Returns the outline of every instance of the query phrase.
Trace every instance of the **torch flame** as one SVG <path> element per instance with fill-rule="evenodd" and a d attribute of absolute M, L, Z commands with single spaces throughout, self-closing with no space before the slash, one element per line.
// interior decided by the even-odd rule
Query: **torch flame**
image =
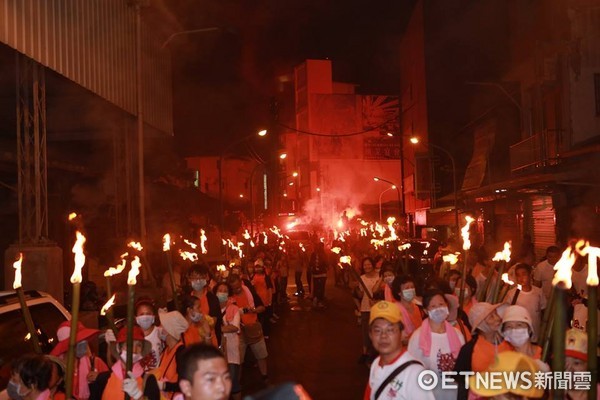
<path fill-rule="evenodd" d="M 580 255 L 588 257 L 588 274 L 586 282 L 588 286 L 598 286 L 599 282 L 597 267 L 597 260 L 600 255 L 600 248 L 590 246 L 588 241 L 579 240 L 575 247 L 576 250 Z"/>
<path fill-rule="evenodd" d="M 575 254 L 569 246 L 563 253 L 561 257 L 554 267 L 555 273 L 552 283 L 555 286 L 561 282 L 565 283 L 565 288 L 570 289 L 572 285 L 571 277 L 572 271 L 571 271 L 576 259 Z"/>
<path fill-rule="evenodd" d="M 203 229 L 200 230 L 201 235 L 200 236 L 201 246 L 201 250 L 202 254 L 207 254 L 207 251 L 205 243 L 206 243 L 207 238 L 205 234 L 205 230 Z"/>
<path fill-rule="evenodd" d="M 135 285 L 137 282 L 136 277 L 138 276 L 140 267 L 141 267 L 141 263 L 139 257 L 135 256 L 133 260 L 131 262 L 131 268 L 128 275 L 127 284 L 130 285 Z"/>
<path fill-rule="evenodd" d="M 183 260 L 189 260 L 193 262 L 197 261 L 198 260 L 198 256 L 197 253 L 190 252 L 179 250 L 179 253 L 180 255 Z"/>
<path fill-rule="evenodd" d="M 253 241 L 248 242 L 250 243 L 250 247 L 253 247 L 251 248 L 255 247 L 255 245 Z"/>
<path fill-rule="evenodd" d="M 521 284 L 517 284 L 517 290 L 521 291 L 522 289 L 522 285 Z"/>
<path fill-rule="evenodd" d="M 497 252 L 493 258 L 492 260 L 495 261 L 503 261 L 508 262 L 510 261 L 511 253 L 511 243 L 512 242 L 508 241 L 504 243 L 504 248 L 501 252 Z"/>
<path fill-rule="evenodd" d="M 466 215 L 468 216 L 465 216 L 466 223 L 461 229 L 461 234 L 463 241 L 463 250 L 469 250 L 471 246 L 471 243 L 469 235 L 469 231 L 471 224 L 475 221 L 473 217 Z"/>
<path fill-rule="evenodd" d="M 226 271 L 226 266 L 222 264 L 216 266 L 216 270 L 222 272 Z"/>
<path fill-rule="evenodd" d="M 306 252 L 306 250 L 303 244 L 301 243 L 299 243 L 299 248 L 304 252 Z"/>
<path fill-rule="evenodd" d="M 336 254 L 340 254 L 341 250 L 341 248 L 339 247 L 333 247 L 331 250 L 332 252 Z"/>
<path fill-rule="evenodd" d="M 249 231 L 246 229 L 243 234 L 243 238 L 246 240 L 249 240 L 251 237 Z"/>
<path fill-rule="evenodd" d="M 196 249 L 197 247 L 198 246 L 194 243 L 186 239 L 184 239 L 184 243 L 185 243 L 191 247 L 192 249 Z"/>
<path fill-rule="evenodd" d="M 121 264 L 119 264 L 115 267 L 111 267 L 107 270 L 104 273 L 104 277 L 110 277 L 116 275 L 120 273 L 125 269 L 126 265 L 126 261 L 125 257 L 129 254 L 127 253 L 126 253 L 121 256 L 122 260 Z"/>
<path fill-rule="evenodd" d="M 85 236 L 80 232 L 76 230 L 76 241 L 72 249 L 75 256 L 74 257 L 75 264 L 73 273 L 70 279 L 71 283 L 81 283 L 82 279 L 81 271 L 85 263 L 86 258 L 83 251 L 83 246 L 86 241 Z"/>
<path fill-rule="evenodd" d="M 116 294 L 113 294 L 113 295 L 102 307 L 100 311 L 100 315 L 105 316 L 107 311 L 113 306 L 115 302 Z"/>
<path fill-rule="evenodd" d="M 514 282 L 509 279 L 509 274 L 507 273 L 503 273 L 501 278 L 503 282 L 509 285 L 514 285 Z"/>
<path fill-rule="evenodd" d="M 398 250 L 401 251 L 405 251 L 411 248 L 411 244 L 409 243 L 405 243 L 403 244 L 398 246 Z"/>
<path fill-rule="evenodd" d="M 163 236 L 163 252 L 166 252 L 170 250 L 170 241 L 171 243 L 170 233 L 169 235 L 168 233 Z"/>
<path fill-rule="evenodd" d="M 443 261 L 446 262 L 450 263 L 451 265 L 455 265 L 458 261 L 458 254 L 454 253 L 449 253 L 451 254 L 446 254 L 442 256 Z"/>
<path fill-rule="evenodd" d="M 339 262 L 342 264 L 351 264 L 351 257 L 349 256 L 342 256 L 339 258 Z"/>
<path fill-rule="evenodd" d="M 19 252 L 19 259 L 17 260 L 13 263 L 13 267 L 15 270 L 15 276 L 13 285 L 13 289 L 17 289 L 21 287 L 22 285 L 21 264 L 22 266 L 23 254 Z"/>
<path fill-rule="evenodd" d="M 70 221 L 71 221 L 77 217 L 77 213 L 73 212 L 69 214 L 68 219 Z"/>
<path fill-rule="evenodd" d="M 128 244 L 127 246 L 136 250 L 139 251 L 143 250 L 143 248 L 140 242 L 137 242 L 133 241 L 129 243 Z"/>

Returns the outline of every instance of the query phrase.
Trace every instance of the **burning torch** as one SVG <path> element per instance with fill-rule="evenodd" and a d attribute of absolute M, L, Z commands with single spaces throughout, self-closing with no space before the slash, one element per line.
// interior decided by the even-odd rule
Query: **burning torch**
<path fill-rule="evenodd" d="M 21 308 L 23 317 L 29 333 L 29 337 L 31 338 L 34 350 L 38 354 L 42 354 L 42 352 L 38 337 L 30 311 L 26 302 L 22 285 L 22 278 L 21 269 L 23 258 L 23 254 L 19 252 L 19 259 L 13 263 L 13 267 L 15 270 L 15 276 L 13 286 L 17 293 Z"/>

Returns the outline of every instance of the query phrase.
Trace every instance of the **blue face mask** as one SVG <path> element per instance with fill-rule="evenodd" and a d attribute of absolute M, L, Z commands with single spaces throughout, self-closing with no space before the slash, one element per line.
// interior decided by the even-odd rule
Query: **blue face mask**
<path fill-rule="evenodd" d="M 191 285 L 194 290 L 196 291 L 200 291 L 206 286 L 207 282 L 207 280 L 205 279 L 198 279 L 200 280 L 196 280 L 192 281 Z"/>
<path fill-rule="evenodd" d="M 20 394 L 20 387 L 21 385 L 16 383 L 11 380 L 9 380 L 6 390 L 9 398 L 11 399 L 18 400 L 22 400 L 25 396 Z"/>
<path fill-rule="evenodd" d="M 228 294 L 223 292 L 220 292 L 216 294 L 218 299 L 220 303 L 223 303 L 227 301 L 228 299 Z"/>
<path fill-rule="evenodd" d="M 87 355 L 88 345 L 87 341 L 85 340 L 81 341 L 76 344 L 76 358 L 81 358 Z"/>

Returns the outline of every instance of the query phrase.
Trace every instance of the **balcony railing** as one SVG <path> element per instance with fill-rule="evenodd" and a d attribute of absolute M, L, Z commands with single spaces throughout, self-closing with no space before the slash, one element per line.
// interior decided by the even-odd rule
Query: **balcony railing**
<path fill-rule="evenodd" d="M 536 134 L 520 142 L 510 146 L 510 164 L 512 173 L 524 172 L 524 171 L 556 164 L 558 160 L 555 132 L 548 132 L 544 131 Z"/>

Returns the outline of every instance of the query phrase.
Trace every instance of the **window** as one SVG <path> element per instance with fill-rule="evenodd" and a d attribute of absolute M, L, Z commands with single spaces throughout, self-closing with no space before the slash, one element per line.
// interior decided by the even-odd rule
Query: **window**
<path fill-rule="evenodd" d="M 600 73 L 595 73 L 594 76 L 594 84 L 595 102 L 596 116 L 600 116 Z"/>

